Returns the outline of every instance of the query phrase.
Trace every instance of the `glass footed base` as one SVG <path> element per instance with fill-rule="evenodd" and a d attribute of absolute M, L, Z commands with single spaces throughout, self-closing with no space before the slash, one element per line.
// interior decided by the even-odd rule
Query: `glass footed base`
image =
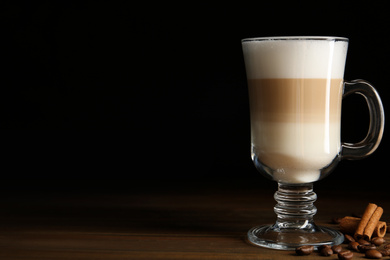
<path fill-rule="evenodd" d="M 341 244 L 344 240 L 343 234 L 336 230 L 321 226 L 316 226 L 309 232 L 305 230 L 295 229 L 280 229 L 274 225 L 264 225 L 262 226 L 258 226 L 253 228 L 248 231 L 248 238 L 249 242 L 255 245 L 267 248 L 282 250 L 294 250 L 298 247 L 305 245 L 312 245 L 316 249 L 322 245 L 336 245 Z"/>

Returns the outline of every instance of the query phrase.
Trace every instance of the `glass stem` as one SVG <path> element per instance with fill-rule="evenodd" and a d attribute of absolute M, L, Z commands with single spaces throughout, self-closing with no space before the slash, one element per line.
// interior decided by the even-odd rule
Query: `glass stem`
<path fill-rule="evenodd" d="M 317 210 L 313 203 L 317 200 L 317 195 L 313 191 L 313 183 L 299 184 L 286 184 L 278 183 L 278 190 L 275 194 L 274 197 L 277 203 L 273 209 L 277 216 L 277 222 L 273 227 L 280 230 L 297 229 L 307 231 L 311 231 L 317 228 L 316 227 L 313 221 L 313 216 L 316 214 Z"/>

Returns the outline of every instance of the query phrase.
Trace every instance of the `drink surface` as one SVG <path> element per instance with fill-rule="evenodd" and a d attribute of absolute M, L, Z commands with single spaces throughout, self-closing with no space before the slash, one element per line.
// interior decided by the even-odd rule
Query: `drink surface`
<path fill-rule="evenodd" d="M 269 173 L 274 180 L 286 183 L 303 183 L 317 181 L 320 177 L 321 169 L 329 165 L 337 158 L 340 151 L 340 133 L 341 105 L 343 86 L 343 77 L 348 43 L 343 41 L 293 40 L 284 41 L 277 40 L 242 42 L 248 81 L 250 103 L 251 123 L 252 157 L 255 161 L 260 161 L 265 168 L 273 170 Z"/>
<path fill-rule="evenodd" d="M 307 41 L 293 40 L 284 41 L 280 40 L 272 40 L 268 41 L 255 41 L 243 42 L 242 44 L 247 76 L 248 79 L 271 78 L 334 78 L 338 79 L 343 78 L 348 42 L 340 41 L 330 41 L 308 40 Z"/>

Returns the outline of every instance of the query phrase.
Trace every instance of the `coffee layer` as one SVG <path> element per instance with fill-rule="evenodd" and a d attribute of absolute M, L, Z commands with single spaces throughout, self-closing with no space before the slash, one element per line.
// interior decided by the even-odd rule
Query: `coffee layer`
<path fill-rule="evenodd" d="M 314 79 L 310 78 L 296 79 L 278 79 L 248 79 L 251 115 L 251 123 L 260 121 L 265 122 L 294 122 L 298 124 L 307 123 L 324 123 L 332 121 L 339 122 L 341 115 L 341 106 L 343 83 L 343 79 Z"/>

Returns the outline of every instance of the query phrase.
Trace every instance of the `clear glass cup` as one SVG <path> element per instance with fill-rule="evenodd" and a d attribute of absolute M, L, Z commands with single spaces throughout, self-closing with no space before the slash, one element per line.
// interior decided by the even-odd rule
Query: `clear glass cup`
<path fill-rule="evenodd" d="M 313 204 L 317 198 L 313 190 L 313 183 L 327 176 L 336 166 L 341 159 L 361 159 L 373 153 L 381 141 L 384 129 L 384 111 L 379 94 L 371 84 L 363 80 L 343 81 L 348 44 L 348 39 L 340 37 L 299 36 L 297 37 L 271 37 L 242 39 L 242 44 L 249 88 L 251 131 L 251 154 L 255 167 L 267 177 L 278 182 L 278 190 L 274 196 L 277 203 L 274 209 L 277 219 L 275 224 L 254 227 L 248 231 L 248 240 L 255 245 L 276 249 L 291 250 L 303 245 L 312 245 L 316 247 L 343 243 L 344 236 L 336 230 L 316 225 L 312 219 L 317 210 Z M 370 123 L 367 135 L 362 141 L 354 144 L 340 141 L 341 122 L 341 108 L 342 98 L 353 93 L 364 95 L 369 109 Z"/>

